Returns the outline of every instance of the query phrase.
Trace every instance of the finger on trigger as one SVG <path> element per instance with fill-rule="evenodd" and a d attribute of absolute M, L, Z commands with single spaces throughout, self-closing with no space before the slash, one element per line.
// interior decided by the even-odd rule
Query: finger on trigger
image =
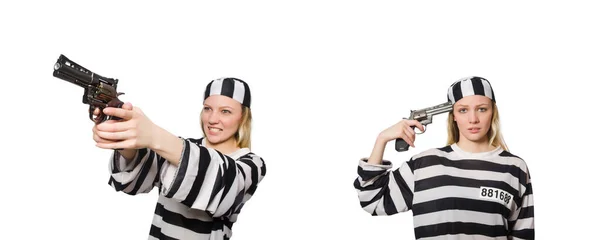
<path fill-rule="evenodd" d="M 425 130 L 423 123 L 422 125 L 418 120 L 417 123 L 415 126 L 418 127 L 421 131 L 422 132 L 426 131 Z"/>

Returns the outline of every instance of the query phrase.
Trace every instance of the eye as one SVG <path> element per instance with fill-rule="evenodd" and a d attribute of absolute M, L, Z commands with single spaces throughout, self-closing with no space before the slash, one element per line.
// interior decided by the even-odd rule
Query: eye
<path fill-rule="evenodd" d="M 484 107 L 477 109 L 481 112 L 486 112 L 487 110 L 487 108 Z"/>
<path fill-rule="evenodd" d="M 467 109 L 465 108 L 461 108 L 457 110 L 459 111 L 457 112 L 462 113 L 466 113 Z"/>
<path fill-rule="evenodd" d="M 221 112 L 225 114 L 231 114 L 231 111 L 226 109 L 223 109 Z"/>
<path fill-rule="evenodd" d="M 203 106 L 203 111 L 210 111 L 211 110 L 210 107 L 205 106 L 204 108 Z"/>

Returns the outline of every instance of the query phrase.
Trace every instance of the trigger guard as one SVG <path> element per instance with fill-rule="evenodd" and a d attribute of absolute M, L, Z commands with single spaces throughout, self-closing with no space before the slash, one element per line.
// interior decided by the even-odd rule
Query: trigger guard
<path fill-rule="evenodd" d="M 89 119 L 95 122 L 97 120 L 95 120 L 93 115 L 94 107 L 90 105 L 89 108 L 88 112 L 89 114 Z"/>
<path fill-rule="evenodd" d="M 89 112 L 88 110 L 90 120 L 96 123 L 97 124 L 101 123 L 107 120 L 109 120 L 109 116 L 103 114 L 101 109 L 100 108 L 100 113 L 95 119 L 93 113 L 95 109 L 95 107 L 91 105 L 89 107 Z"/>
<path fill-rule="evenodd" d="M 427 126 L 426 125 L 422 126 L 424 127 L 424 131 L 420 132 L 417 132 L 415 131 L 416 134 L 422 134 L 426 132 L 427 128 Z"/>

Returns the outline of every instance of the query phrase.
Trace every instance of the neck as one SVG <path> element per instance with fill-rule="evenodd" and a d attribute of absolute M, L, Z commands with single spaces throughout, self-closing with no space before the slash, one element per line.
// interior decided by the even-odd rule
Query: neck
<path fill-rule="evenodd" d="M 460 140 L 456 143 L 458 147 L 459 147 L 464 151 L 474 153 L 486 152 L 491 151 L 495 149 L 495 147 L 489 145 L 489 141 L 486 139 L 479 142 L 470 141 L 468 140 L 463 140 L 465 141 Z"/>
<path fill-rule="evenodd" d="M 212 148 L 224 154 L 229 154 L 241 149 L 237 147 L 237 146 L 234 138 L 231 138 L 227 140 L 226 141 L 214 144 L 208 141 L 208 139 L 205 139 L 206 146 L 210 148 Z"/>

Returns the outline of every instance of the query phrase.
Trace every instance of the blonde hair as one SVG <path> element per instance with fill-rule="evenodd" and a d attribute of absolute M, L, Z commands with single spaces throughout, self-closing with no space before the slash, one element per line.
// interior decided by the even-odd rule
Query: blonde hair
<path fill-rule="evenodd" d="M 492 120 L 490 128 L 487 133 L 488 142 L 490 146 L 496 147 L 500 147 L 506 151 L 508 151 L 508 147 L 504 141 L 500 128 L 500 121 L 499 112 L 496 104 L 492 100 Z M 454 120 L 454 111 L 450 111 L 447 121 L 447 130 L 448 136 L 447 141 L 447 145 L 449 145 L 459 142 L 460 135 L 457 123 Z"/>
<path fill-rule="evenodd" d="M 251 146 L 251 128 L 252 116 L 250 108 L 245 106 L 242 106 L 242 119 L 239 127 L 238 130 L 234 136 L 236 141 L 237 146 L 240 148 L 250 148 Z"/>
<path fill-rule="evenodd" d="M 240 124 L 236 132 L 233 137 L 234 137 L 237 147 L 242 148 L 251 148 L 251 128 L 252 116 L 250 108 L 242 105 L 242 115 Z M 201 119 L 201 129 L 205 137 L 206 133 L 203 126 L 204 124 Z"/>

